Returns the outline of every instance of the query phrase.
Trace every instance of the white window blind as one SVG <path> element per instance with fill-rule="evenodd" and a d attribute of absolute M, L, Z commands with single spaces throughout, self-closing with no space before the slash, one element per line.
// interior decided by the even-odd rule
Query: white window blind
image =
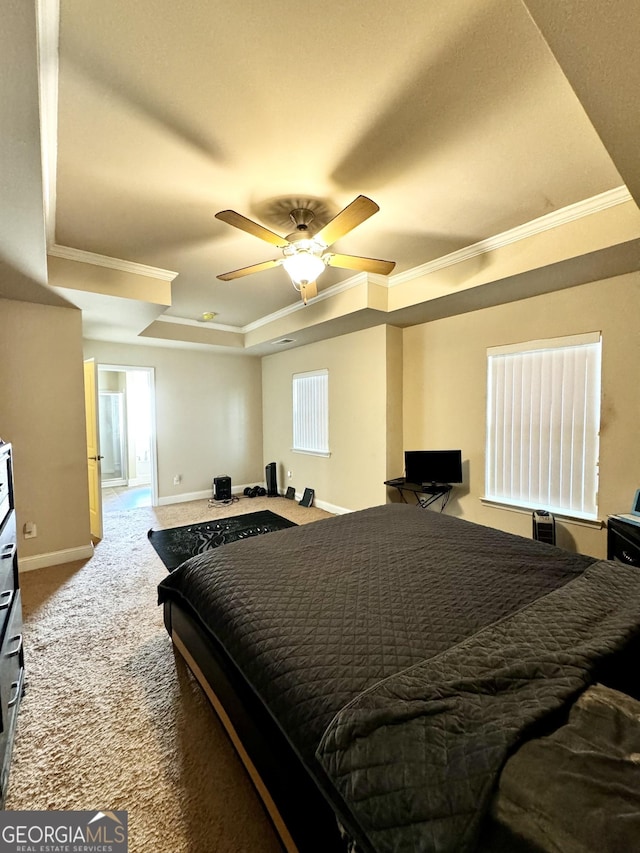
<path fill-rule="evenodd" d="M 486 471 L 486 499 L 533 509 L 544 509 L 581 518 L 597 518 L 601 356 L 601 341 L 599 331 L 582 335 L 487 349 L 488 368 Z"/>
<path fill-rule="evenodd" d="M 328 400 L 328 370 L 318 370 L 293 375 L 293 450 L 320 455 L 329 455 Z"/>

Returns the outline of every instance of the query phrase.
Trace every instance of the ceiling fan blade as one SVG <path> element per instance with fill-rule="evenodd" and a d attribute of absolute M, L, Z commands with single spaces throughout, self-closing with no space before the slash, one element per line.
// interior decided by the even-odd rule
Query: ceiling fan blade
<path fill-rule="evenodd" d="M 286 238 L 280 236 L 250 219 L 232 210 L 224 210 L 215 214 L 215 217 L 224 222 L 281 248 L 289 244 Z"/>
<path fill-rule="evenodd" d="M 259 263 L 223 274 L 217 276 L 218 279 L 225 281 L 229 281 L 254 273 L 266 270 L 280 265 L 282 260 L 270 260 L 265 262 Z"/>
<path fill-rule="evenodd" d="M 383 275 L 389 274 L 395 268 L 395 262 L 383 260 L 342 254 L 331 253 L 327 261 L 327 265 L 335 267 L 363 271 Z"/>
<path fill-rule="evenodd" d="M 306 284 L 302 284 L 300 288 L 301 298 L 306 306 L 308 299 L 311 299 L 317 296 L 317 282 L 313 281 Z"/>
<path fill-rule="evenodd" d="M 331 220 L 316 234 L 315 238 L 329 246 L 339 239 L 344 236 L 379 210 L 379 206 L 366 196 L 360 195 Z"/>

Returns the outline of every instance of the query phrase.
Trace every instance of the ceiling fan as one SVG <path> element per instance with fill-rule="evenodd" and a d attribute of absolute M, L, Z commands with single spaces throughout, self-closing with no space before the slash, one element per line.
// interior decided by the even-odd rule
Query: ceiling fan
<path fill-rule="evenodd" d="M 282 265 L 290 276 L 294 287 L 300 293 L 304 303 L 317 295 L 316 279 L 327 266 L 387 275 L 395 268 L 395 262 L 330 252 L 329 247 L 379 210 L 379 206 L 366 196 L 360 195 L 314 234 L 309 228 L 316 215 L 310 208 L 297 207 L 288 214 L 296 230 L 285 238 L 232 210 L 224 210 L 215 214 L 216 218 L 276 246 L 282 250 L 283 257 L 256 264 L 216 276 L 221 280 L 228 281 Z"/>

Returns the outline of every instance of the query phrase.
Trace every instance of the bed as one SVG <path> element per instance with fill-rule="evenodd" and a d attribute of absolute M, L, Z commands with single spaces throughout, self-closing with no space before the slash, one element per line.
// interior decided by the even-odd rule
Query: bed
<path fill-rule="evenodd" d="M 593 682 L 611 683 L 635 671 L 627 664 L 640 630 L 639 570 L 575 553 L 409 505 L 389 504 L 227 545 L 186 561 L 158 585 L 167 630 L 214 705 L 250 773 L 287 850 L 371 853 L 473 850 L 485 844 L 487 819 L 502 767 L 519 745 L 562 723 L 575 699 Z"/>

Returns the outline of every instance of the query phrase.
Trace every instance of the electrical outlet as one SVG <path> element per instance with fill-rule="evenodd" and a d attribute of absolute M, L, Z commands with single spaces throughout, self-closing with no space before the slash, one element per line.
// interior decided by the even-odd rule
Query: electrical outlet
<path fill-rule="evenodd" d="M 37 536 L 37 525 L 33 522 L 25 522 L 23 529 L 24 537 L 25 539 L 36 538 Z"/>
<path fill-rule="evenodd" d="M 292 472 L 293 471 L 289 470 L 287 472 L 287 478 L 290 479 L 292 478 Z"/>
<path fill-rule="evenodd" d="M 173 480 L 173 484 L 176 485 L 180 485 L 182 480 L 182 474 L 178 474 L 174 476 Z"/>

